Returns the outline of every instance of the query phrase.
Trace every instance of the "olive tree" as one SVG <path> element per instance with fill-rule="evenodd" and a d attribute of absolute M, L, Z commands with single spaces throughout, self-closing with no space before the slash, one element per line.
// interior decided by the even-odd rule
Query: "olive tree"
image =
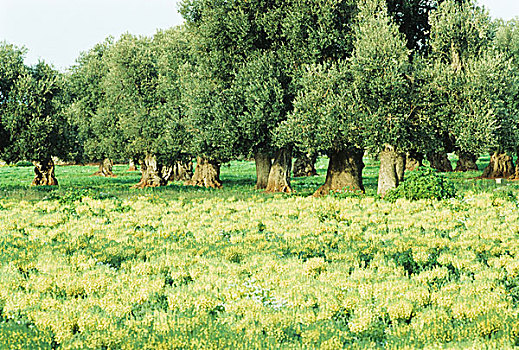
<path fill-rule="evenodd" d="M 502 55 L 510 60 L 511 67 L 507 71 L 508 75 L 512 75 L 516 80 L 519 73 L 519 19 L 514 19 L 507 22 L 499 22 L 496 32 L 495 43 L 496 50 Z M 511 103 L 516 115 L 518 110 L 519 98 L 517 88 L 519 84 L 516 82 L 511 84 L 507 84 L 506 87 L 511 98 Z M 512 179 L 519 179 L 519 158 L 518 158 Z M 509 140 L 513 140 L 519 142 L 519 135 L 511 133 Z M 510 131 L 514 131 L 517 133 L 518 124 L 511 126 Z M 519 157 L 519 143 L 514 146 L 516 147 L 515 154 Z M 505 167 L 508 172 L 508 166 L 505 166 Z M 514 145 L 508 145 L 513 147 Z"/>
<path fill-rule="evenodd" d="M 446 0 L 431 16 L 431 53 L 429 65 L 432 69 L 428 74 L 431 85 L 428 95 L 432 106 L 428 109 L 430 119 L 434 121 L 440 137 L 449 139 L 460 158 L 457 170 L 477 170 L 475 163 L 476 155 L 489 150 L 493 153 L 490 165 L 484 172 L 484 177 L 502 177 L 513 172 L 512 158 L 506 152 L 515 152 L 515 114 L 510 94 L 514 89 L 514 78 L 506 58 L 494 48 L 493 41 L 495 34 L 495 26 L 486 10 L 469 1 L 461 3 L 451 0 Z"/>
<path fill-rule="evenodd" d="M 287 74 L 287 68 L 283 59 L 274 51 L 260 51 L 250 56 L 237 73 L 233 83 L 234 95 L 238 97 L 241 110 L 237 112 L 236 122 L 242 140 L 239 145 L 243 148 L 240 153 L 247 154 L 253 154 L 255 158 L 257 179 L 256 188 L 276 192 L 290 192 L 289 174 L 290 168 L 288 163 L 280 164 L 282 150 L 277 150 L 272 141 L 272 130 L 285 118 L 287 113 L 291 108 L 291 102 L 290 89 L 291 79 Z M 275 158 L 274 167 L 280 167 L 278 171 L 272 169 L 272 158 Z"/>
<path fill-rule="evenodd" d="M 5 126 L 5 114 L 10 100 L 13 93 L 13 88 L 19 76 L 26 73 L 26 68 L 24 64 L 24 60 L 25 50 L 9 44 L 5 42 L 0 42 L 0 155 L 7 145 L 10 138 Z"/>
<path fill-rule="evenodd" d="M 32 160 L 35 166 L 35 176 L 32 185 L 58 185 L 54 172 L 53 156 L 60 157 L 65 160 L 68 156 L 71 146 L 70 142 L 73 138 L 71 131 L 63 110 L 62 98 L 63 86 L 63 78 L 58 72 L 41 61 L 32 67 L 28 67 L 25 72 L 18 76 L 13 85 L 6 105 L 3 109 L 2 122 L 3 129 L 6 134 L 6 145 L 3 149 L 2 158 L 10 162 L 21 160 Z"/>
<path fill-rule="evenodd" d="M 233 95 L 232 84 L 234 73 L 249 50 L 250 43 L 248 37 L 252 23 L 247 14 L 241 10 L 237 1 L 184 0 L 181 4 L 180 11 L 185 20 L 186 30 L 190 36 L 189 45 L 190 61 L 183 67 L 180 80 L 182 88 L 182 103 L 185 107 L 185 124 L 189 135 L 188 140 L 190 153 L 197 155 L 195 172 L 192 178 L 187 184 L 192 185 L 219 188 L 223 186 L 220 177 L 220 165 L 236 157 L 238 152 L 239 133 L 235 120 L 236 99 Z"/>
<path fill-rule="evenodd" d="M 182 103 L 182 90 L 181 79 L 182 67 L 190 62 L 191 56 L 189 53 L 189 35 L 183 26 L 178 26 L 165 30 L 158 31 L 153 38 L 153 44 L 157 57 L 158 82 L 157 89 L 157 93 L 163 108 L 173 115 L 175 115 L 175 120 L 178 136 L 176 140 L 179 152 L 174 163 L 170 180 L 177 181 L 187 181 L 191 180 L 193 173 L 193 164 L 192 160 L 193 156 L 189 148 L 188 135 L 185 125 L 183 121 L 186 114 L 185 107 Z"/>
<path fill-rule="evenodd" d="M 307 1 L 303 0 L 279 1 L 222 1 L 192 0 L 183 2 L 182 11 L 188 27 L 196 36 L 194 52 L 197 58 L 196 66 L 200 72 L 194 74 L 195 68 L 185 80 L 190 84 L 185 90 L 192 121 L 200 118 L 201 123 L 196 123 L 198 135 L 194 135 L 195 144 L 205 145 L 205 158 L 218 158 L 222 162 L 225 154 L 228 159 L 241 155 L 254 155 L 257 163 L 257 188 L 264 188 L 273 192 L 290 192 L 290 168 L 292 143 L 276 143 L 273 139 L 274 130 L 292 108 L 292 100 L 297 88 L 294 83 L 304 64 L 345 57 L 351 50 L 351 19 L 354 13 L 354 1 L 336 0 Z M 213 132 L 221 137 L 215 142 L 207 142 Z M 207 145 L 218 145 L 212 152 Z M 202 99 L 202 90 L 210 95 Z M 202 108 L 201 103 L 214 106 Z M 199 81 L 206 78 L 210 83 Z M 218 104 L 215 99 L 224 100 Z M 211 130 L 207 134 L 205 128 Z"/>
<path fill-rule="evenodd" d="M 174 163 L 179 159 L 185 140 L 184 129 L 180 121 L 181 113 L 173 102 L 169 101 L 172 96 L 161 92 L 160 85 L 161 75 L 158 61 L 159 57 L 161 41 L 155 42 L 151 39 L 146 37 L 136 37 L 125 33 L 117 42 L 112 45 L 106 54 L 107 73 L 102 82 L 106 97 L 106 102 L 98 113 L 106 118 L 115 118 L 115 124 L 122 137 L 121 152 L 127 158 L 138 159 L 141 166 L 142 177 L 137 187 L 160 186 L 166 185 L 172 174 Z"/>
<path fill-rule="evenodd" d="M 301 87 L 294 102 L 294 110 L 285 122 L 277 129 L 282 139 L 291 139 L 301 150 L 316 150 L 328 155 L 330 159 L 325 184 L 316 191 L 315 196 L 327 194 L 331 191 L 347 190 L 352 191 L 364 191 L 362 179 L 363 159 L 364 152 L 363 148 L 361 120 L 358 116 L 359 105 L 354 96 L 354 92 L 352 88 L 353 78 L 348 61 L 341 61 L 334 64 L 317 64 L 308 66 L 299 83 Z"/>
<path fill-rule="evenodd" d="M 413 72 L 409 60 L 409 53 L 404 36 L 400 33 L 398 27 L 388 14 L 385 2 L 381 0 L 369 0 L 359 4 L 359 12 L 355 29 L 354 51 L 351 61 L 352 84 L 356 100 L 359 104 L 359 116 L 362 120 L 362 134 L 365 147 L 370 153 L 379 155 L 380 163 L 378 186 L 379 195 L 384 196 L 389 190 L 398 186 L 403 179 L 405 167 L 405 153 L 417 144 L 420 133 L 415 131 L 419 123 L 419 111 L 416 91 L 417 87 L 412 78 Z"/>
<path fill-rule="evenodd" d="M 79 158 L 83 162 L 100 162 L 99 169 L 94 175 L 114 177 L 112 170 L 114 158 L 121 158 L 122 139 L 114 115 L 101 113 L 105 107 L 106 101 L 105 89 L 102 84 L 108 71 L 105 55 L 113 43 L 113 39 L 109 38 L 88 51 L 81 54 L 76 63 L 70 70 L 67 79 L 68 106 L 67 111 L 72 122 L 76 128 L 79 142 L 82 147 L 82 153 Z"/>

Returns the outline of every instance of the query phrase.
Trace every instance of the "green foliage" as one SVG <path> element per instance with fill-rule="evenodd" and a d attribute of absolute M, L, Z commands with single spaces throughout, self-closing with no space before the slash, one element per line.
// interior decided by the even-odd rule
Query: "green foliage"
<path fill-rule="evenodd" d="M 286 75 L 290 73 L 282 59 L 272 52 L 266 51 L 260 51 L 254 55 L 242 66 L 233 82 L 233 89 L 243 109 L 237 116 L 237 123 L 242 141 L 243 154 L 255 153 L 259 151 L 270 152 L 273 147 L 272 136 L 272 130 L 285 118 L 287 113 L 291 108 L 291 79 Z"/>
<path fill-rule="evenodd" d="M 70 156 L 71 142 L 73 138 L 70 127 L 64 115 L 62 95 L 63 91 L 63 78 L 57 71 L 43 62 L 40 62 L 19 75 L 13 85 L 2 116 L 2 127 L 8 136 L 1 156 L 8 162 L 15 162 L 19 160 L 29 160 L 45 162 L 49 161 L 53 155 L 66 159 Z"/>
<path fill-rule="evenodd" d="M 304 64 L 346 58 L 352 51 L 351 23 L 356 7 L 353 1 L 343 0 L 307 2 L 303 1 L 221 1 L 194 0 L 182 2 L 181 12 L 186 19 L 186 26 L 193 37 L 192 50 L 196 63 L 186 71 L 184 100 L 188 111 L 189 130 L 194 130 L 192 138 L 195 152 L 210 158 L 228 159 L 239 154 L 249 155 L 258 152 L 272 152 L 280 144 L 289 144 L 293 141 L 284 137 L 276 146 L 272 139 L 274 129 L 286 116 L 291 109 L 296 87 L 293 79 L 302 72 Z"/>
<path fill-rule="evenodd" d="M 496 27 L 487 12 L 482 8 L 469 1 L 461 3 L 450 0 L 441 4 L 431 16 L 431 43 L 432 51 L 431 58 L 425 62 L 421 71 L 424 87 L 422 94 L 424 101 L 424 115 L 435 131 L 431 136 L 430 145 L 438 149 L 444 146 L 437 143 L 454 143 L 455 148 L 462 151 L 476 154 L 495 150 L 515 152 L 517 136 L 517 68 L 512 66 L 509 60 L 511 47 L 506 54 L 495 49 L 502 46 L 507 36 L 503 29 L 495 42 Z"/>
<path fill-rule="evenodd" d="M 26 324 L 14 322 L 13 321 L 9 322 L 2 321 L 0 324 L 0 347 L 6 349 L 17 349 L 21 350 L 30 348 L 35 349 L 47 350 L 54 349 L 56 345 L 53 340 L 52 333 L 47 330 L 40 330 L 32 324 Z"/>
<path fill-rule="evenodd" d="M 102 199 L 113 198 L 115 197 L 105 192 L 100 192 L 96 189 L 92 188 L 82 188 L 80 189 L 69 189 L 65 191 L 60 193 L 54 192 L 50 193 L 46 198 L 46 200 L 58 200 L 62 204 L 71 205 L 78 201 L 81 202 L 82 198 L 88 197 L 94 199 Z"/>
<path fill-rule="evenodd" d="M 107 103 L 102 112 L 113 116 L 117 119 L 116 124 L 121 134 L 120 144 L 127 158 L 142 159 L 148 154 L 155 155 L 158 159 L 171 163 L 178 158 L 184 138 L 179 122 L 180 118 L 177 101 L 170 101 L 174 106 L 164 103 L 173 96 L 162 95 L 159 90 L 160 73 L 157 61 L 159 51 L 154 49 L 153 42 L 148 38 L 142 37 L 138 38 L 127 34 L 122 36 L 108 51 L 106 61 L 108 72 L 103 82 L 103 87 L 106 92 Z"/>
<path fill-rule="evenodd" d="M 502 200 L 510 202 L 517 203 L 518 199 L 516 191 L 514 191 L 510 189 L 497 189 L 492 192 L 492 198 L 495 204 L 496 200 Z"/>
<path fill-rule="evenodd" d="M 85 160 L 99 161 L 105 158 L 120 159 L 143 159 L 149 154 L 154 155 L 163 164 L 172 164 L 184 150 L 185 130 L 180 121 L 183 115 L 183 109 L 180 102 L 179 70 L 187 59 L 186 39 L 181 28 L 175 28 L 166 31 L 158 32 L 153 39 L 125 34 L 115 42 L 109 38 L 80 57 L 68 80 L 70 105 L 67 113 L 76 125 L 79 141 L 83 148 Z"/>
<path fill-rule="evenodd" d="M 430 17 L 431 29 L 431 44 L 433 55 L 439 58 L 443 61 L 457 65 L 463 64 L 464 60 L 468 58 L 477 56 L 489 48 L 493 39 L 495 29 L 487 10 L 480 6 L 476 5 L 475 1 L 471 0 L 467 1 L 447 0 L 438 5 L 438 9 L 432 12 Z"/>
<path fill-rule="evenodd" d="M 480 347 L 507 348 L 517 340 L 517 258 L 519 247 L 514 233 L 519 227 L 515 202 L 501 201 L 499 206 L 489 206 L 493 195 L 485 193 L 447 201 L 399 201 L 398 205 L 368 197 L 356 198 L 303 198 L 250 193 L 248 198 L 229 198 L 207 191 L 197 198 L 170 198 L 140 193 L 122 200 L 132 215 L 119 212 L 120 198 L 97 199 L 70 191 L 70 198 L 26 201 L 2 198 L 0 216 L 0 306 L 2 321 L 0 325 L 0 344 L 9 344 L 11 348 L 155 348 L 162 346 L 169 348 L 345 348 L 359 346 L 368 348 L 440 346 L 462 347 L 466 344 L 476 344 Z M 65 207 L 73 207 L 75 214 L 68 213 Z M 6 167 L 1 172 L 22 169 Z"/>
<path fill-rule="evenodd" d="M 361 146 L 361 122 L 358 117 L 359 106 L 353 95 L 352 86 L 353 78 L 347 62 L 342 61 L 332 65 L 327 64 L 308 66 L 298 82 L 300 87 L 299 92 L 294 101 L 294 111 L 289 114 L 287 121 L 281 124 L 276 133 L 278 142 L 294 142 L 298 148 L 307 151 L 313 150 L 327 152 L 335 150 L 341 150 L 349 145 Z"/>
<path fill-rule="evenodd" d="M 109 37 L 103 42 L 98 44 L 88 51 L 81 54 L 76 63 L 70 70 L 67 80 L 68 107 L 66 112 L 75 128 L 80 148 L 76 157 L 80 161 L 101 161 L 105 158 L 121 159 L 121 135 L 117 127 L 116 118 L 112 115 L 101 113 L 106 104 L 106 92 L 102 84 L 108 72 L 106 55 L 113 43 L 113 39 Z"/>
<path fill-rule="evenodd" d="M 360 105 L 361 123 L 363 140 L 367 149 L 376 153 L 388 145 L 398 150 L 407 150 L 417 143 L 418 134 L 414 131 L 420 124 L 417 115 L 417 86 L 413 85 L 412 73 L 412 67 L 409 62 L 409 52 L 406 46 L 404 35 L 399 32 L 398 27 L 390 18 L 384 0 L 370 0 L 359 4 L 359 12 L 355 29 L 354 52 L 351 61 L 351 69 L 353 80 L 354 97 Z"/>
<path fill-rule="evenodd" d="M 33 164 L 32 162 L 28 161 L 27 161 L 22 160 L 17 162 L 16 161 L 15 166 L 20 167 L 32 166 Z"/>
<path fill-rule="evenodd" d="M 498 21 L 497 26 L 495 37 L 495 44 L 498 50 L 504 53 L 512 59 L 516 66 L 519 64 L 519 19 L 513 19 L 507 22 Z"/>
<path fill-rule="evenodd" d="M 399 198 L 403 198 L 411 200 L 430 199 L 442 200 L 443 199 L 454 198 L 456 195 L 454 184 L 447 179 L 441 174 L 437 173 L 434 169 L 426 167 L 421 167 L 414 171 L 406 173 L 406 177 L 403 183 L 398 187 L 390 191 L 384 198 L 392 203 Z"/>
<path fill-rule="evenodd" d="M 10 137 L 5 125 L 4 116 L 13 89 L 16 81 L 20 75 L 25 73 L 26 69 L 23 63 L 25 53 L 25 49 L 13 46 L 4 42 L 0 42 L 0 154 L 9 143 Z"/>

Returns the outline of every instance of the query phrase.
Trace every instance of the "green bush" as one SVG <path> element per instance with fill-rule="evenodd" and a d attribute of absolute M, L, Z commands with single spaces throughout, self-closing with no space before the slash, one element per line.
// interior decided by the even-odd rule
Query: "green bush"
<path fill-rule="evenodd" d="M 386 195 L 385 199 L 389 201 L 393 202 L 400 198 L 403 198 L 411 200 L 428 199 L 434 199 L 438 200 L 456 197 L 456 191 L 453 183 L 430 167 L 421 167 L 416 170 L 408 173 L 404 182 L 398 187 L 392 190 Z"/>
<path fill-rule="evenodd" d="M 498 189 L 500 188 L 496 189 L 492 192 L 492 196 L 493 204 L 494 204 L 496 199 L 500 199 L 509 202 L 516 202 L 518 199 L 516 194 L 513 190 L 509 189 Z"/>
<path fill-rule="evenodd" d="M 33 166 L 33 163 L 29 161 L 19 161 L 14 165 L 17 167 L 24 167 Z"/>

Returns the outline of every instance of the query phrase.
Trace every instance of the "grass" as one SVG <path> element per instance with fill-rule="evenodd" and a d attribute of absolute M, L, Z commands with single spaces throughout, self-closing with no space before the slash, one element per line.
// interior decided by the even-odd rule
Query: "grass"
<path fill-rule="evenodd" d="M 286 349 L 510 348 L 519 345 L 519 208 L 516 183 L 498 185 L 492 180 L 473 180 L 480 173 L 448 174 L 462 193 L 457 199 L 413 202 L 399 199 L 394 204 L 376 197 L 378 163 L 367 158 L 364 173 L 367 195 L 349 198 L 309 197 L 324 181 L 328 161 L 322 157 L 317 164 L 318 177 L 292 179 L 295 195 L 269 194 L 254 190 L 254 163 L 238 160 L 222 167 L 223 190 L 202 189 L 174 183 L 162 188 L 138 190 L 129 188 L 139 180 L 139 172 L 127 172 L 127 165 L 116 165 L 117 178 L 90 177 L 96 166 L 57 166 L 59 188 L 31 188 L 32 167 L 0 167 L 0 348 L 13 349 L 35 348 L 48 349 Z M 480 170 L 489 160 L 481 158 Z"/>
<path fill-rule="evenodd" d="M 97 166 L 56 166 L 56 176 L 59 183 L 59 187 L 34 187 L 30 186 L 33 176 L 33 166 L 6 166 L 0 167 L 0 197 L 30 200 L 40 200 L 52 193 L 59 195 L 72 191 L 86 188 L 123 198 L 127 198 L 144 193 L 155 193 L 167 199 L 192 198 L 233 197 L 243 199 L 255 195 L 272 196 L 261 191 L 254 190 L 255 180 L 255 166 L 253 161 L 233 161 L 222 166 L 220 175 L 224 185 L 224 190 L 217 190 L 186 186 L 179 182 L 174 182 L 165 187 L 140 190 L 130 188 L 139 181 L 140 172 L 129 172 L 127 165 L 115 165 L 114 170 L 117 178 L 106 178 L 90 176 L 97 170 Z M 487 192 L 500 189 L 504 187 L 515 190 L 519 188 L 519 183 L 509 182 L 498 184 L 494 180 L 476 179 L 489 161 L 489 156 L 482 156 L 478 161 L 479 172 L 449 173 L 444 174 L 455 183 L 458 192 L 463 193 L 472 192 L 476 193 Z M 316 164 L 317 176 L 312 177 L 292 178 L 292 185 L 295 196 L 310 196 L 324 183 L 329 159 L 321 157 Z M 363 178 L 367 196 L 376 196 L 379 162 L 366 156 Z M 454 168 L 457 160 L 456 155 L 449 155 Z"/>

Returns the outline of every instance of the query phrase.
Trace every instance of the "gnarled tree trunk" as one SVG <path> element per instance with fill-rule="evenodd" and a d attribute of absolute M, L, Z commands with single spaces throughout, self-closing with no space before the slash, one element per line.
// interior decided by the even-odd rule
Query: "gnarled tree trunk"
<path fill-rule="evenodd" d="M 197 157 L 197 162 L 194 174 L 191 179 L 185 182 L 186 185 L 197 186 L 209 188 L 223 188 L 222 183 L 220 179 L 220 163 L 216 161 L 207 159 L 202 157 Z"/>
<path fill-rule="evenodd" d="M 504 153 L 500 153 L 496 152 L 491 156 L 489 165 L 485 168 L 481 177 L 482 178 L 490 179 L 503 178 L 508 178 L 515 174 L 515 169 L 512 157 Z"/>
<path fill-rule="evenodd" d="M 255 159 L 256 170 L 257 180 L 255 188 L 258 189 L 267 189 L 268 180 L 270 172 L 272 165 L 272 161 L 269 155 L 261 152 L 257 152 L 254 157 Z"/>
<path fill-rule="evenodd" d="M 397 187 L 404 180 L 405 164 L 406 154 L 397 152 L 392 146 L 386 145 L 379 155 L 380 161 L 380 166 L 378 182 L 378 194 L 383 198 L 389 190 Z"/>
<path fill-rule="evenodd" d="M 114 173 L 113 172 L 113 162 L 110 158 L 105 158 L 99 165 L 99 170 L 93 174 L 93 176 L 114 177 L 116 177 Z"/>
<path fill-rule="evenodd" d="M 187 160 L 189 161 L 176 161 L 173 167 L 172 179 L 170 180 L 177 181 L 190 181 L 193 176 L 193 164 L 191 160 Z"/>
<path fill-rule="evenodd" d="M 301 154 L 294 162 L 292 170 L 293 177 L 303 177 L 316 176 L 317 172 L 315 168 L 315 164 L 317 159 L 317 155 L 313 154 Z"/>
<path fill-rule="evenodd" d="M 459 151 L 461 152 L 457 152 L 458 156 L 458 159 L 455 170 L 457 172 L 477 171 L 479 170 L 476 163 L 478 158 L 475 154 Z"/>
<path fill-rule="evenodd" d="M 292 189 L 290 183 L 291 159 L 291 150 L 288 148 L 281 148 L 276 152 L 274 160 L 269 174 L 266 192 L 276 192 L 291 193 Z"/>
<path fill-rule="evenodd" d="M 331 191 L 340 191 L 344 190 L 353 192 L 358 191 L 364 192 L 362 177 L 362 171 L 364 167 L 363 158 L 364 151 L 359 149 L 351 149 L 344 151 L 338 151 L 330 153 L 330 157 L 325 184 L 320 187 L 314 194 L 315 197 L 326 195 Z"/>
<path fill-rule="evenodd" d="M 168 182 L 172 170 L 172 166 L 165 166 L 158 163 L 156 157 L 153 155 L 146 155 L 145 159 L 140 161 L 141 175 L 141 179 L 139 183 L 132 187 L 137 188 L 154 187 L 165 186 Z"/>
<path fill-rule="evenodd" d="M 58 182 L 55 176 L 54 169 L 55 171 L 54 163 L 52 159 L 44 160 L 45 161 L 33 162 L 35 167 L 34 171 L 35 173 L 35 177 L 32 182 L 32 186 L 57 186 Z"/>
<path fill-rule="evenodd" d="M 135 161 L 132 159 L 130 159 L 129 162 L 129 167 L 128 171 L 132 172 L 133 171 L 137 171 L 136 164 L 135 166 Z"/>
<path fill-rule="evenodd" d="M 407 153 L 406 158 L 406 170 L 410 171 L 414 171 L 415 170 L 419 167 L 423 165 L 423 163 L 424 155 L 421 153 L 413 151 L 411 151 Z"/>
<path fill-rule="evenodd" d="M 450 161 L 446 152 L 431 152 L 427 154 L 427 160 L 429 161 L 431 168 L 435 169 L 441 172 L 452 172 L 453 170 L 452 165 Z"/>

